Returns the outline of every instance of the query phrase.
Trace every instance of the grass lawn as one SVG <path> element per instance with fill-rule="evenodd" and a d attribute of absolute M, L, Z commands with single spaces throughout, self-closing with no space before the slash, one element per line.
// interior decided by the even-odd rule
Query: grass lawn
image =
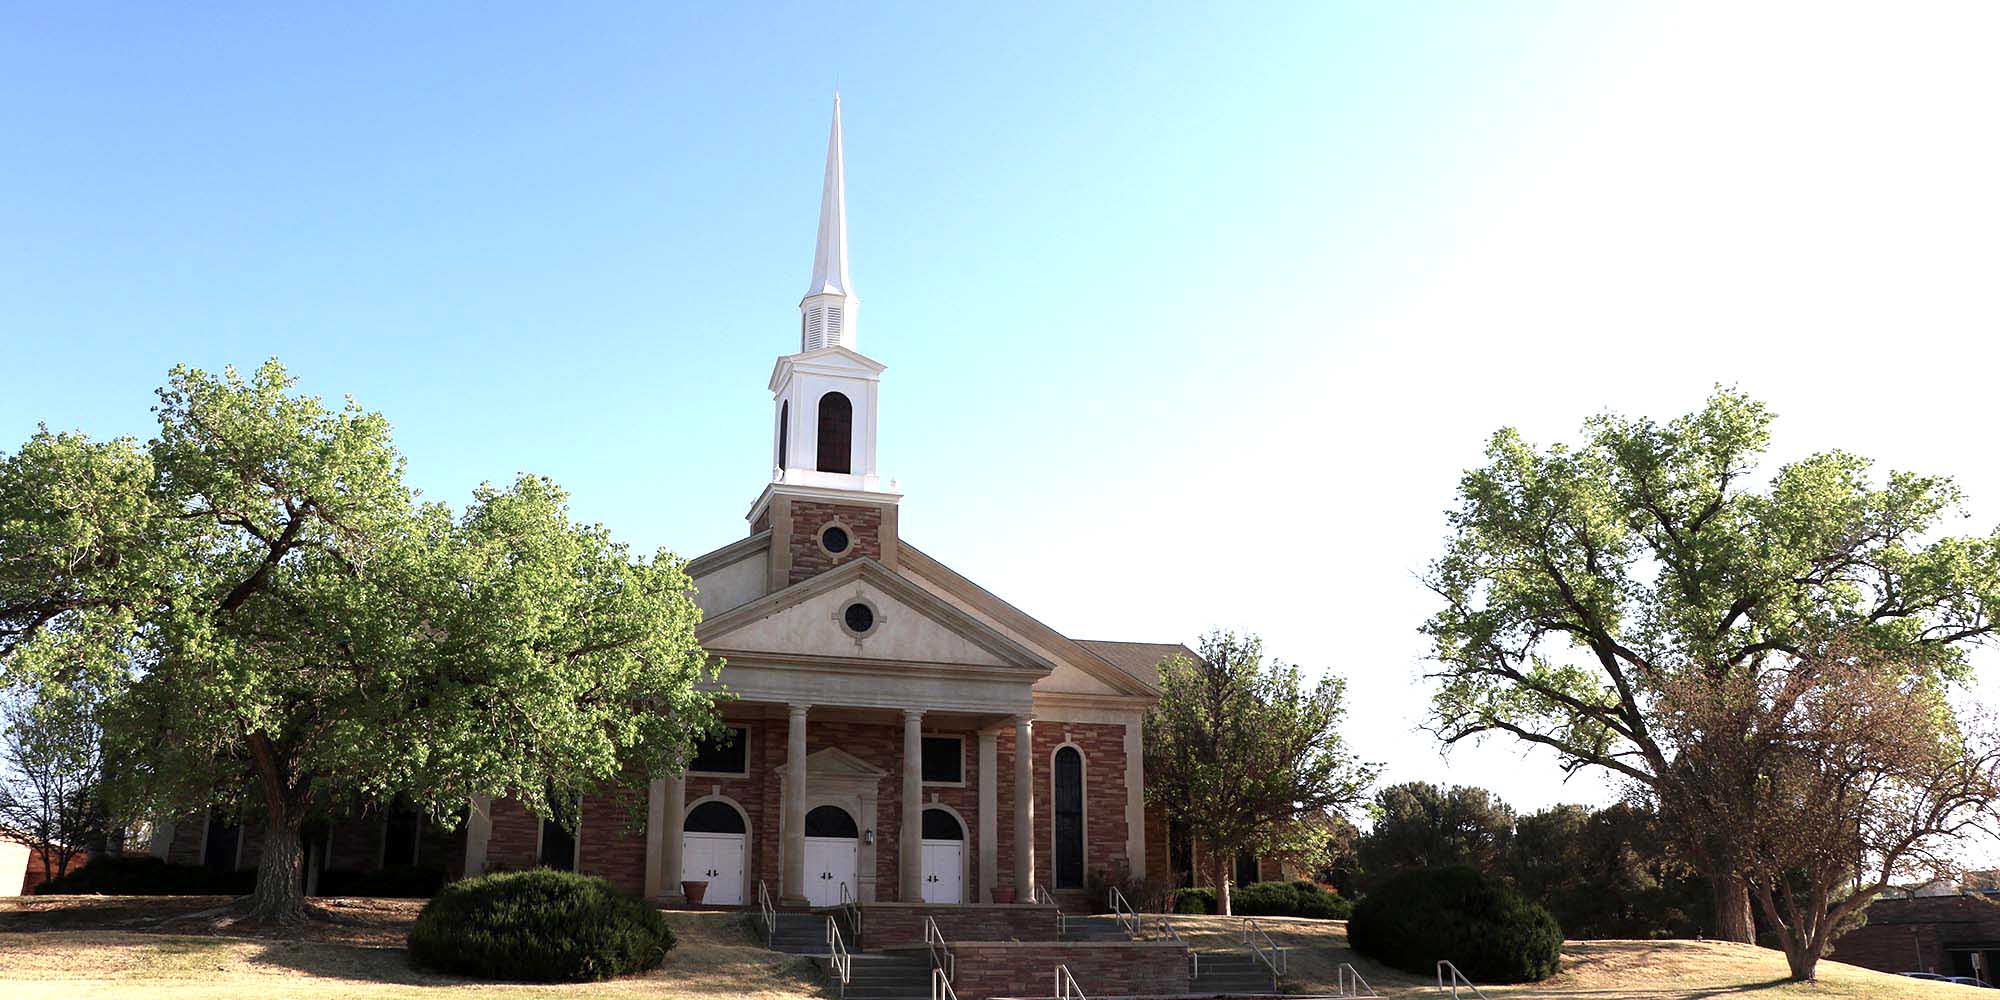
<path fill-rule="evenodd" d="M 0 1000 L 16 998 L 215 998 L 219 1000 L 372 1000 L 471 997 L 662 1000 L 677 998 L 801 998 L 825 996 L 810 961 L 763 950 L 742 916 L 722 913 L 669 913 L 679 941 L 664 967 L 644 977 L 584 985 L 499 985 L 431 974 L 411 968 L 401 944 L 420 903 L 394 900 L 326 900 L 334 921 L 313 924 L 302 937 L 235 936 L 210 913 L 216 898 L 44 897 L 0 901 Z M 1825 961 L 1817 984 L 1788 984 L 1781 954 L 1748 946 L 1690 942 L 1597 941 L 1566 943 L 1563 972 L 1543 984 L 1482 988 L 1491 1000 L 1567 997 L 1645 1000 L 1864 998 L 1872 1000 L 1939 1000 L 1981 996 L 1962 987 L 1922 982 Z M 1437 997 L 1428 979 L 1402 974 L 1360 959 L 1347 949 L 1345 923 L 1258 917 L 1278 944 L 1290 947 L 1288 989 L 1296 993 L 1331 993 L 1339 963 L 1351 962 L 1384 997 Z M 1198 948 L 1240 948 L 1237 919 L 1181 916 L 1174 919 L 1183 936 Z M 1046 990 L 1040 980 L 1022 988 Z"/>
<path fill-rule="evenodd" d="M 661 969 L 642 977 L 579 985 L 500 985 L 426 973 L 410 966 L 401 938 L 420 903 L 407 901 L 332 901 L 344 923 L 315 927 L 308 940 L 241 937 L 215 933 L 171 933 L 195 919 L 182 915 L 220 902 L 69 897 L 103 902 L 99 907 L 49 907 L 58 897 L 0 902 L 0 999 L 131 998 L 353 1000 L 453 1000 L 464 997 L 666 1000 L 685 998 L 801 998 L 821 996 L 810 961 L 764 950 L 740 915 L 721 913 L 668 913 L 679 942 Z"/>
<path fill-rule="evenodd" d="M 1788 969 L 1781 953 L 1746 945 L 1684 941 L 1566 941 L 1561 973 L 1542 983 L 1513 987 L 1480 986 L 1490 1000 L 1568 997 L 1645 1000 L 1691 1000 L 1737 996 L 1750 1000 L 1794 1000 L 1798 998 L 1869 998 L 1873 1000 L 1971 1000 L 1985 994 L 1959 986 L 1914 980 L 1823 960 L 1817 984 L 1787 983 Z M 1362 959 L 1347 949 L 1346 923 L 1260 916 L 1257 920 L 1276 943 L 1289 948 L 1287 990 L 1298 993 L 1331 993 L 1339 964 L 1350 963 L 1384 997 L 1438 997 L 1433 978 L 1407 975 Z M 1173 918 L 1179 933 L 1198 949 L 1239 947 L 1239 921 L 1232 918 L 1178 916 Z"/>

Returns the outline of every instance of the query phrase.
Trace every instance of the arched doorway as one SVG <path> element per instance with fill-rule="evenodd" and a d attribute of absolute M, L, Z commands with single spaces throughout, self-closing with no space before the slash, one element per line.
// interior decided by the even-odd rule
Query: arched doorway
<path fill-rule="evenodd" d="M 933 807 L 923 810 L 921 821 L 923 875 L 921 885 L 922 901 L 928 903 L 957 904 L 965 901 L 965 837 L 964 828 L 957 817 L 945 809 Z"/>
<path fill-rule="evenodd" d="M 740 905 L 744 903 L 747 837 L 743 815 L 730 803 L 717 798 L 697 804 L 684 820 L 681 881 L 699 881 L 708 883 L 703 903 L 721 905 Z"/>
<path fill-rule="evenodd" d="M 822 805 L 808 811 L 805 818 L 805 891 L 808 902 L 815 907 L 840 905 L 843 886 L 849 899 L 858 898 L 857 876 L 859 845 L 858 829 L 854 817 L 844 809 L 831 805 Z"/>

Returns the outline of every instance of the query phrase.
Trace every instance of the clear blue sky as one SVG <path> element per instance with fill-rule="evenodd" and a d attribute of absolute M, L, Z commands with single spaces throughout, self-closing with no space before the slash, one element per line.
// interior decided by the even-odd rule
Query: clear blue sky
<path fill-rule="evenodd" d="M 1523 807 L 1609 794 L 1501 743 L 1442 757 L 1421 732 L 1424 594 L 1413 578 L 1438 551 L 1455 478 L 1502 423 L 1548 441 L 1605 406 L 1666 416 L 1695 407 L 1714 382 L 1735 382 L 1775 404 L 1781 456 L 1843 445 L 1899 467 L 1958 474 L 1974 498 L 1967 531 L 2000 521 L 1989 398 L 1999 322 L 1992 9 L 1931 6 L 1873 20 L 1866 7 L 1296 4 L 1251 13 L 1237 5 L 587 5 L 9 5 L 0 59 L 0 449 L 46 423 L 103 436 L 148 434 L 150 393 L 170 366 L 286 362 L 309 390 L 385 411 L 426 494 L 460 502 L 478 481 L 542 472 L 633 545 L 695 554 L 736 537 L 767 470 L 769 365 L 796 344 L 832 90 L 843 91 L 860 348 L 886 363 L 881 466 L 907 489 L 903 526 L 912 541 L 1059 628 L 1085 638 L 1188 639 L 1216 624 L 1263 632 L 1279 655 L 1352 678 L 1354 740 L 1391 775 L 1486 783 Z"/>

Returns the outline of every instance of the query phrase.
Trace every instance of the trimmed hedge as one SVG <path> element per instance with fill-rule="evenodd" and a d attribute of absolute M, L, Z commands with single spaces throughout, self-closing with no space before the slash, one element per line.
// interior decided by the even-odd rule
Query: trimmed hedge
<path fill-rule="evenodd" d="M 1451 960 L 1468 978 L 1480 983 L 1536 982 L 1553 974 L 1559 967 L 1562 931 L 1547 909 L 1530 902 L 1504 883 L 1466 866 L 1403 871 L 1373 890 L 1355 907 L 1348 926 L 1349 942 L 1357 951 L 1394 968 L 1421 975 L 1432 974 L 1439 959 Z"/>
<path fill-rule="evenodd" d="M 1304 917 L 1318 919 L 1347 919 L 1354 905 L 1336 893 L 1314 882 L 1299 880 L 1291 882 L 1261 882 L 1232 889 L 1231 899 L 1233 914 L 1249 916 L 1263 915 Z M 1205 888 L 1181 889 L 1175 896 L 1174 912 L 1190 914 L 1215 913 L 1217 908 L 1214 890 Z"/>
<path fill-rule="evenodd" d="M 659 966 L 676 941 L 661 912 L 636 898 L 623 895 L 604 879 L 547 869 L 482 876 L 445 886 L 421 911 L 408 937 L 412 960 L 435 970 L 485 979 L 542 982 L 583 982 L 645 971 Z"/>
<path fill-rule="evenodd" d="M 38 895 L 86 894 L 123 895 L 245 895 L 253 889 L 257 873 L 254 869 L 218 872 L 199 865 L 174 864 L 155 857 L 98 855 L 83 866 L 39 885 L 34 892 Z"/>
<path fill-rule="evenodd" d="M 327 869 L 320 874 L 316 888 L 318 896 L 378 897 L 387 898 L 428 898 L 437 894 L 446 883 L 446 873 L 441 869 L 413 866 L 389 866 L 371 871 L 359 871 L 344 869 Z"/>

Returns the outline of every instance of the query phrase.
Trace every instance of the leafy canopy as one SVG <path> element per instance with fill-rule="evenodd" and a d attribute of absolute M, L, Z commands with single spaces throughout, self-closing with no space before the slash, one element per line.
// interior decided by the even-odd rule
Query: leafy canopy
<path fill-rule="evenodd" d="M 1324 846 L 1328 815 L 1353 807 L 1373 779 L 1376 767 L 1358 761 L 1342 740 L 1338 726 L 1344 715 L 1344 680 L 1328 674 L 1308 688 L 1297 666 L 1263 659 L 1260 639 L 1218 631 L 1203 638 L 1198 657 L 1175 656 L 1160 664 L 1161 698 L 1147 716 L 1147 795 L 1221 863 L 1243 850 L 1282 855 L 1307 855 Z"/>
<path fill-rule="evenodd" d="M 275 360 L 247 378 L 177 367 L 159 393 L 157 439 L 100 441 L 44 428 L 12 455 L 0 455 L 0 663 L 9 682 L 59 689 L 86 680 L 108 698 L 102 721 L 118 803 L 131 814 L 187 808 L 241 793 L 278 829 L 362 797 L 399 796 L 446 819 L 475 795 L 514 796 L 545 812 L 552 788 L 562 795 L 630 769 L 663 775 L 684 760 L 694 739 L 712 726 L 708 695 L 696 689 L 717 670 L 693 639 L 699 617 L 681 561 L 666 552 L 636 558 L 603 527 L 570 521 L 564 492 L 547 480 L 524 475 L 505 487 L 481 485 L 461 514 L 410 489 L 386 419 L 349 401 L 337 410 L 293 391 L 293 381 Z"/>
<path fill-rule="evenodd" d="M 1939 536 L 1938 531 L 1961 499 L 1951 480 L 1896 472 L 1877 483 L 1869 460 L 1836 450 L 1782 465 L 1760 490 L 1751 481 L 1769 441 L 1772 416 L 1764 405 L 1732 390 L 1718 390 L 1701 410 L 1664 424 L 1607 414 L 1588 421 L 1583 444 L 1536 449 L 1510 428 L 1493 435 L 1485 464 L 1464 474 L 1445 552 L 1426 577 L 1445 605 L 1425 625 L 1439 665 L 1433 724 L 1448 743 L 1494 731 L 1555 749 L 1568 769 L 1601 766 L 1646 784 L 1667 768 L 1674 749 L 1654 731 L 1655 700 L 1665 685 L 1691 670 L 1706 676 L 1753 675 L 1798 659 L 1837 632 L 1945 681 L 1964 678 L 1966 646 L 1989 638 L 2000 597 L 2000 536 Z"/>

